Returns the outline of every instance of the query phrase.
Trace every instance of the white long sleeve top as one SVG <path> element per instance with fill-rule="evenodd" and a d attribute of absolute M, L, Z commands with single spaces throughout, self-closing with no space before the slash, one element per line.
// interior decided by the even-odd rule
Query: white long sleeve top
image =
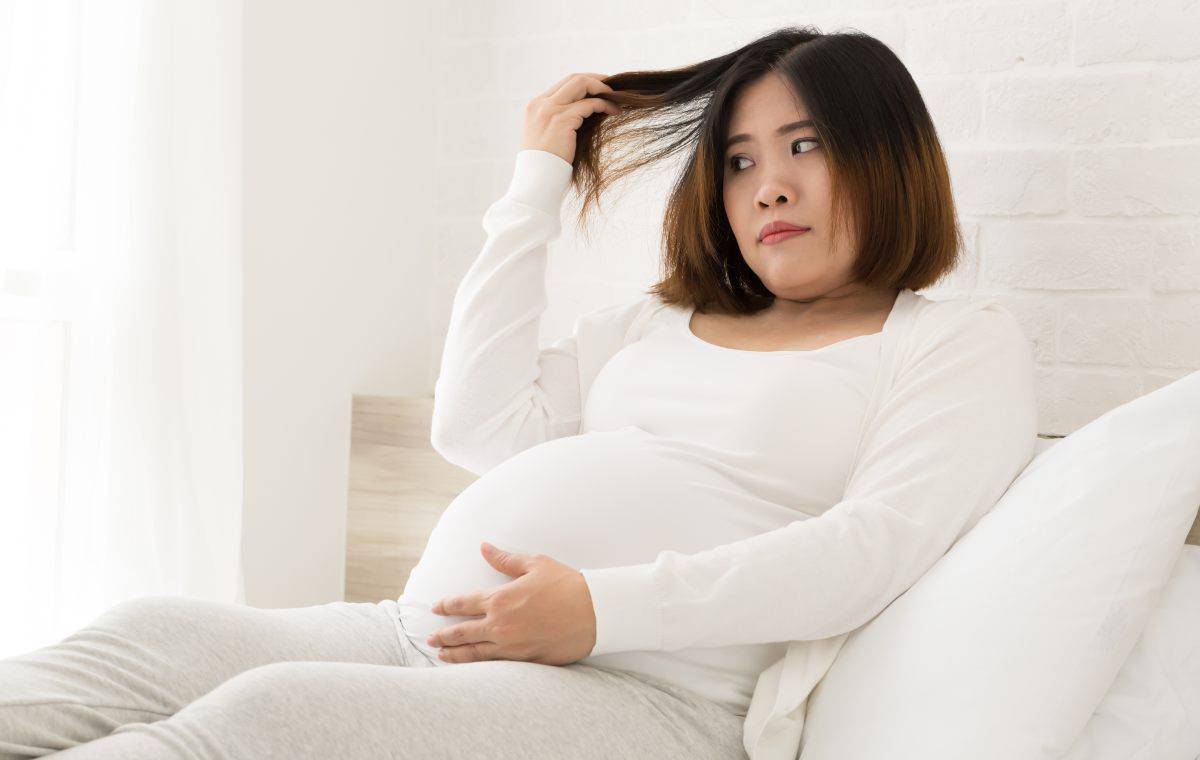
<path fill-rule="evenodd" d="M 543 553 L 582 571 L 596 589 L 604 582 L 601 570 L 654 562 L 664 551 L 692 554 L 818 516 L 840 499 L 878 365 L 880 334 L 857 336 L 814 350 L 746 351 L 704 342 L 689 329 L 692 308 L 663 308 L 647 323 L 640 336 L 606 363 L 591 385 L 578 434 L 543 442 L 502 461 L 461 494 L 443 512 L 399 601 L 403 622 L 435 664 L 443 662 L 422 641 L 427 634 L 453 622 L 428 610 L 434 601 L 507 582 L 477 552 L 482 541 L 524 553 Z M 640 637 L 647 630 L 620 619 L 620 609 L 605 610 L 596 648 L 580 662 L 667 681 L 717 703 L 736 715 L 746 715 L 759 673 L 786 653 L 785 642 L 741 640 L 737 630 L 729 642 L 712 647 L 703 642 L 675 648 L 644 648 Z M 597 604 L 620 603 L 619 586 L 607 584 L 614 594 L 598 596 Z M 739 621 L 726 618 L 723 625 L 737 629 Z"/>
<path fill-rule="evenodd" d="M 845 639 L 905 591 L 992 507 L 1033 455 L 1036 427 L 1032 350 L 1014 317 L 996 299 L 938 301 L 901 289 L 880 334 L 829 347 L 824 370 L 816 356 L 769 356 L 804 352 L 739 352 L 718 347 L 727 369 L 753 381 L 768 361 L 798 389 L 823 380 L 832 416 L 800 401 L 774 417 L 760 409 L 745 416 L 742 443 L 708 447 L 703 466 L 737 485 L 724 496 L 730 515 L 724 540 L 711 533 L 670 541 L 657 516 L 672 516 L 678 533 L 689 527 L 677 502 L 662 512 L 671 492 L 694 496 L 712 485 L 657 492 L 646 472 L 639 475 L 645 497 L 633 529 L 658 536 L 661 546 L 640 559 L 621 561 L 620 540 L 606 542 L 617 551 L 579 553 L 597 618 L 597 641 L 588 659 L 601 663 L 606 655 L 739 651 L 741 667 L 767 651 L 774 659 L 758 673 L 745 717 L 743 742 L 750 758 L 776 760 L 797 757 L 807 697 L 831 664 Z M 675 415 L 636 404 L 617 420 L 611 388 L 636 391 L 635 377 L 661 377 L 669 368 L 645 369 L 654 355 L 637 350 L 672 335 L 675 349 L 697 338 L 686 326 L 690 313 L 647 296 L 581 315 L 571 334 L 541 350 L 538 327 L 547 303 L 545 276 L 548 243 L 561 232 L 560 209 L 570 183 L 571 165 L 547 151 L 521 150 L 509 189 L 483 216 L 488 241 L 457 289 L 435 392 L 432 444 L 447 460 L 483 476 L 462 493 L 540 488 L 532 463 L 559 447 L 621 433 L 629 442 L 689 442 L 688 459 L 700 462 L 698 429 L 684 430 L 681 420 L 720 413 L 716 407 L 703 408 L 711 377 L 676 373 L 674 390 L 694 386 Z M 421 580 L 424 555 L 405 591 L 410 607 L 435 602 L 436 582 Z M 834 474 L 806 470 L 806 456 L 837 440 L 827 464 Z M 503 532 L 504 513 L 463 509 L 461 513 Z M 834 372 L 853 389 L 856 365 L 862 393 L 838 396 Z M 790 451 L 796 456 L 793 476 L 779 462 Z M 436 528 L 425 553 L 437 555 Z M 554 478 L 568 494 L 567 471 Z M 776 385 L 776 403 L 787 394 Z"/>

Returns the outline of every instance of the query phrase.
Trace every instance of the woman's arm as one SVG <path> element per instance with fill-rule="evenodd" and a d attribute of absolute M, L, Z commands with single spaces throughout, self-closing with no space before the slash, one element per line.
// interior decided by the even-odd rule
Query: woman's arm
<path fill-rule="evenodd" d="M 904 361 L 892 389 L 865 433 L 862 454 L 840 502 L 818 517 L 796 521 L 778 529 L 693 554 L 664 550 L 653 562 L 629 566 L 582 570 L 592 597 L 597 624 L 597 641 L 589 656 L 624 650 L 660 650 L 822 639 L 846 633 L 864 625 L 921 577 L 1000 497 L 1033 456 L 1037 415 L 1033 385 L 1033 360 L 1030 345 L 1012 314 L 993 301 L 960 313 Z"/>
<path fill-rule="evenodd" d="M 560 234 L 560 207 L 570 184 L 572 166 L 560 157 L 544 150 L 519 150 L 511 183 L 505 194 L 488 208 L 481 223 L 488 234 L 483 249 L 466 273 L 456 292 L 435 388 L 431 436 L 431 444 L 445 459 L 478 475 L 511 456 L 542 441 L 577 433 L 581 419 L 579 377 L 574 333 L 539 351 L 539 324 L 547 303 L 545 276 L 548 243 Z"/>

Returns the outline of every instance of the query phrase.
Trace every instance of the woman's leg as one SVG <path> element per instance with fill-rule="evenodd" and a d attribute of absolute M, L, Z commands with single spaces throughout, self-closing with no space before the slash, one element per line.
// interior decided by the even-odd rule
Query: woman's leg
<path fill-rule="evenodd" d="M 577 663 L 559 667 L 504 659 L 422 668 L 394 668 L 346 663 L 288 662 L 258 667 L 235 676 L 169 718 L 154 723 L 124 725 L 105 738 L 62 752 L 63 760 L 259 760 L 421 758 L 425 760 L 462 760 L 466 758 L 519 758 L 523 760 L 681 758 L 692 760 L 743 760 L 742 717 L 689 692 L 618 671 Z"/>
<path fill-rule="evenodd" d="M 37 757 L 103 737 L 123 724 L 161 721 L 240 672 L 272 663 L 292 660 L 368 663 L 380 666 L 434 666 L 398 631 L 394 600 L 374 604 L 338 602 L 291 609 L 263 609 L 178 596 L 147 596 L 118 603 L 82 629 L 55 644 L 22 655 L 0 660 L 0 760 Z"/>

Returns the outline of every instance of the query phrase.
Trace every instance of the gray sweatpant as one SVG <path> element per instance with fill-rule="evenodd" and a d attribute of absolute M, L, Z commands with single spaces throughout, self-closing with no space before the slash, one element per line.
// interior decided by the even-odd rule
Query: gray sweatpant
<path fill-rule="evenodd" d="M 264 609 L 176 596 L 149 596 L 122 602 L 61 642 L 0 661 L 0 760 L 54 755 L 72 760 L 332 758 L 530 758 L 634 758 L 743 759 L 742 717 L 689 691 L 658 680 L 580 663 L 559 666 L 504 660 L 435 665 L 415 646 L 403 629 L 395 601 L 364 603 L 339 602 L 289 609 Z"/>

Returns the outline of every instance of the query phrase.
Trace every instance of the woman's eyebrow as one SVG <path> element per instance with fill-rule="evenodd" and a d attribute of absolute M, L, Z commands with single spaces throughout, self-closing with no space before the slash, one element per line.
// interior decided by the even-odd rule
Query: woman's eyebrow
<path fill-rule="evenodd" d="M 776 135 L 783 135 L 791 131 L 797 130 L 805 127 L 812 126 L 813 120 L 800 120 L 783 125 L 776 130 Z M 752 141 L 753 139 L 748 133 L 742 133 L 730 137 L 726 142 L 725 146 L 726 150 L 734 144 L 742 142 Z"/>

